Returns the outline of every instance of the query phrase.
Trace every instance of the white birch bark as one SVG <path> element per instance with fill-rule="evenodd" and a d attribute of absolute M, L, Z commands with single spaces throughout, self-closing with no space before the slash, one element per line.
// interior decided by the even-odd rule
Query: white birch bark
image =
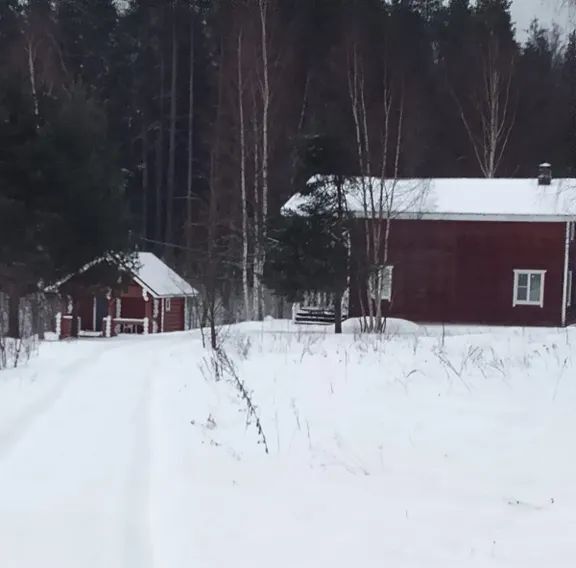
<path fill-rule="evenodd" d="M 35 124 L 37 130 L 40 126 L 40 117 L 38 95 L 36 81 L 35 56 L 35 48 L 32 39 L 28 33 L 26 45 L 28 68 L 30 85 L 33 104 L 33 108 L 35 119 Z"/>
<path fill-rule="evenodd" d="M 192 269 L 192 217 L 193 213 L 192 200 L 194 177 L 194 113 L 195 101 L 194 97 L 195 77 L 195 36 L 194 29 L 195 21 L 193 8 L 191 6 L 190 23 L 190 57 L 189 76 L 188 125 L 187 187 L 186 198 L 186 224 L 185 231 L 186 253 L 186 269 L 191 275 Z"/>
<path fill-rule="evenodd" d="M 250 304 L 248 280 L 249 247 L 248 238 L 248 223 L 247 200 L 246 165 L 246 146 L 244 106 L 244 85 L 242 55 L 242 32 L 240 32 L 238 38 L 237 56 L 238 64 L 238 103 L 240 138 L 240 174 L 242 222 L 242 290 L 244 305 L 244 318 L 250 321 Z"/>
<path fill-rule="evenodd" d="M 270 103 L 271 99 L 268 48 L 269 39 L 268 30 L 268 0 L 258 0 L 260 27 L 262 75 L 261 88 L 261 100 L 262 104 L 261 113 L 261 204 L 260 225 L 258 249 L 255 259 L 254 268 L 258 282 L 257 287 L 254 291 L 257 308 L 255 315 L 258 319 L 262 319 L 264 314 L 262 280 L 264 267 L 266 259 L 266 248 L 269 198 L 269 123 Z"/>
<path fill-rule="evenodd" d="M 470 142 L 477 162 L 484 177 L 489 178 L 496 177 L 507 147 L 512 132 L 515 125 L 516 113 L 512 98 L 512 83 L 514 71 L 514 59 L 502 55 L 496 43 L 492 41 L 488 46 L 482 65 L 480 77 L 481 81 L 473 96 L 473 105 L 469 108 L 465 108 L 458 96 L 452 91 L 453 97 L 457 104 L 460 117 Z"/>
<path fill-rule="evenodd" d="M 167 190 L 165 228 L 165 242 L 170 243 L 174 241 L 173 228 L 176 166 L 176 133 L 177 111 L 177 91 L 178 69 L 178 46 L 176 30 L 176 1 L 172 2 L 172 28 L 171 37 L 172 41 L 171 66 L 170 110 L 169 145 L 168 161 Z"/>
<path fill-rule="evenodd" d="M 252 116 L 253 132 L 254 160 L 253 191 L 254 217 L 253 215 L 254 229 L 253 252 L 253 284 L 252 288 L 253 302 L 253 316 L 258 317 L 260 311 L 261 285 L 258 266 L 260 255 L 260 249 L 262 241 L 261 227 L 260 188 L 260 154 L 259 147 L 260 133 L 258 123 L 258 118 L 256 97 L 256 93 L 253 93 L 253 118 Z"/>

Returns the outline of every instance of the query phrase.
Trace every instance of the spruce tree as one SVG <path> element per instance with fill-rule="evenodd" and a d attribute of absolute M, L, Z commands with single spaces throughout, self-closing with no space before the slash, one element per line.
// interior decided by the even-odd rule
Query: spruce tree
<path fill-rule="evenodd" d="M 123 189 L 123 176 L 107 139 L 106 120 L 101 109 L 80 90 L 72 89 L 66 98 L 57 101 L 38 129 L 25 93 L 6 101 L 4 107 L 10 119 L 0 125 L 0 287 L 10 295 L 12 308 L 10 334 L 16 338 L 19 334 L 17 315 L 20 298 L 37 290 L 40 286 L 55 282 L 79 270 L 88 263 L 99 258 L 112 258 L 117 266 L 130 262 L 129 221 Z"/>
<path fill-rule="evenodd" d="M 91 90 L 99 93 L 101 100 L 105 100 L 112 96 L 110 80 L 111 72 L 115 64 L 114 60 L 116 39 L 116 32 L 118 24 L 118 13 L 115 0 L 56 0 L 56 9 L 62 54 L 66 62 L 66 66 L 73 80 L 81 83 Z"/>
<path fill-rule="evenodd" d="M 335 307 L 335 333 L 341 333 L 341 312 L 340 308 L 342 296 L 347 287 L 348 273 L 348 243 L 343 201 L 344 197 L 341 192 L 343 177 L 337 176 L 312 186 L 312 192 L 307 201 L 298 211 L 288 212 L 273 223 L 270 233 L 267 254 L 267 261 L 264 272 L 264 283 L 273 292 L 291 302 L 301 301 L 307 292 L 319 292 L 333 295 Z"/>

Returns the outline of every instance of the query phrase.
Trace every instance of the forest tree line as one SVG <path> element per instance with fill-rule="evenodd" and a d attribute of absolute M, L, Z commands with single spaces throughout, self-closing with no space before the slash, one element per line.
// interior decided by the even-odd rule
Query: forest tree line
<path fill-rule="evenodd" d="M 284 201 L 316 173 L 394 177 L 535 177 L 540 161 L 552 162 L 555 176 L 573 176 L 576 163 L 576 33 L 564 38 L 557 28 L 544 28 L 535 20 L 521 45 L 510 17 L 510 0 L 157 0 L 130 0 L 119 6 L 112 0 L 3 0 L 0 9 L 0 289 L 11 297 L 23 297 L 36 292 L 39 282 L 55 281 L 110 250 L 122 256 L 137 247 L 157 252 L 201 288 L 212 312 L 221 301 L 229 317 L 262 318 L 265 314 L 263 279 L 270 225 Z"/>

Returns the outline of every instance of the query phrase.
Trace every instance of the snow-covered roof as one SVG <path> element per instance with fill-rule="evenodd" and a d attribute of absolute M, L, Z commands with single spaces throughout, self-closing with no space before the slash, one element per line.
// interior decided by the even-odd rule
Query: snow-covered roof
<path fill-rule="evenodd" d="M 134 271 L 134 276 L 136 280 L 156 296 L 194 296 L 198 294 L 198 291 L 155 255 L 149 252 L 139 252 L 137 255 L 137 267 Z"/>
<path fill-rule="evenodd" d="M 492 179 L 471 178 L 416 179 L 388 180 L 382 182 L 380 178 L 346 178 L 343 184 L 343 192 L 346 197 L 346 204 L 349 212 L 358 216 L 364 216 L 373 209 L 370 203 L 370 195 L 374 197 L 374 209 L 378 211 L 380 202 L 384 212 L 389 210 L 394 217 L 405 218 L 460 220 L 528 220 L 539 221 L 569 219 L 576 219 L 576 179 L 555 179 L 548 185 L 539 185 L 537 179 L 503 178 Z M 297 212 L 309 201 L 308 195 L 296 194 L 286 204 L 282 210 Z M 314 176 L 308 184 L 321 184 L 330 191 L 335 191 L 334 176 Z"/>

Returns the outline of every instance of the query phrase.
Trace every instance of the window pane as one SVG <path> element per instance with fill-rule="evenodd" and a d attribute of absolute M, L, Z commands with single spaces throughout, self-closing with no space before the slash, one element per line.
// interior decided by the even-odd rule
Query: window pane
<path fill-rule="evenodd" d="M 518 276 L 518 287 L 528 287 L 528 274 L 526 273 L 520 273 Z"/>
<path fill-rule="evenodd" d="M 528 290 L 527 286 L 518 286 L 517 291 L 517 300 L 520 301 L 527 301 L 528 299 Z"/>
<path fill-rule="evenodd" d="M 370 275 L 368 283 L 370 296 L 375 300 L 378 293 L 381 300 L 388 300 L 391 298 L 392 278 L 393 266 L 379 266 L 377 270 Z"/>
<path fill-rule="evenodd" d="M 384 268 L 382 275 L 382 297 L 385 299 L 391 299 L 392 274 L 392 266 L 388 266 Z"/>
<path fill-rule="evenodd" d="M 530 274 L 530 292 L 529 297 L 530 301 L 535 302 L 540 302 L 541 292 L 542 274 Z"/>

